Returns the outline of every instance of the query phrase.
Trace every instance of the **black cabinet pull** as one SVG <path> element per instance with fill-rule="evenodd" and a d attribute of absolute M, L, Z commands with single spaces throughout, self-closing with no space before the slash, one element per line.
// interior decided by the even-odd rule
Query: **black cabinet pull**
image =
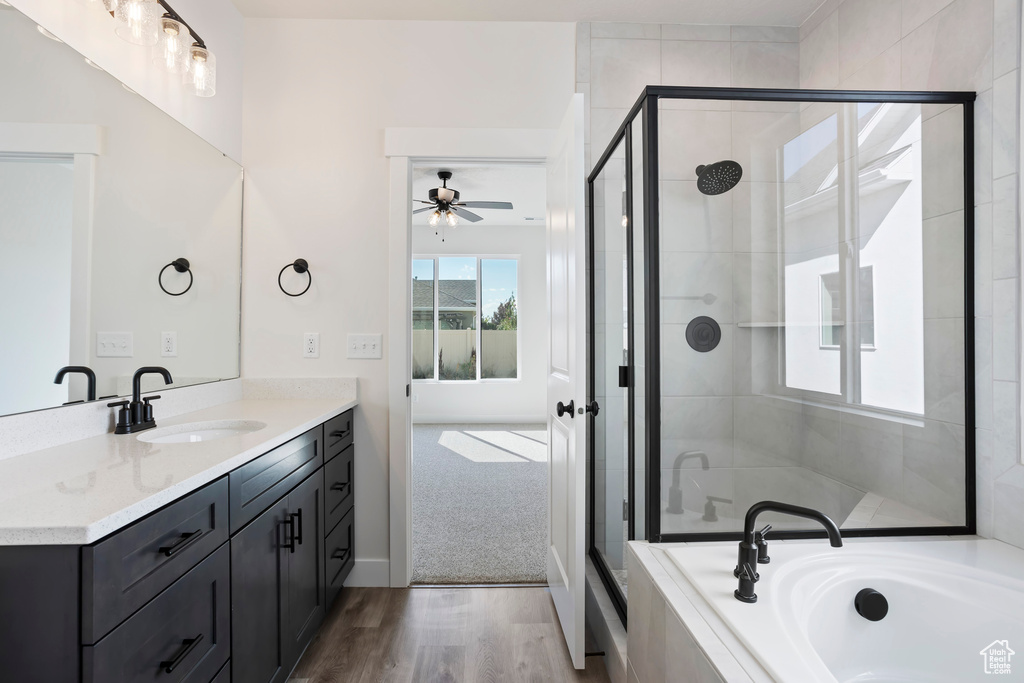
<path fill-rule="evenodd" d="M 349 486 L 349 482 L 336 482 L 329 488 L 333 491 L 344 492 Z"/>
<path fill-rule="evenodd" d="M 341 549 L 335 549 L 335 550 L 332 554 L 332 559 L 340 560 L 343 565 L 348 559 L 350 555 L 351 549 L 347 548 Z"/>
<path fill-rule="evenodd" d="M 297 532 L 294 532 L 294 539 L 300 546 L 303 542 L 302 519 L 302 509 L 300 508 L 297 513 L 291 513 L 291 518 L 296 519 L 298 523 L 297 528 Z M 292 550 L 294 553 L 294 546 Z"/>
<path fill-rule="evenodd" d="M 160 667 L 164 672 L 169 674 L 173 672 L 178 665 L 182 662 L 203 639 L 203 635 L 200 634 L 194 638 L 182 640 L 182 649 L 175 655 L 173 659 L 160 662 Z"/>
<path fill-rule="evenodd" d="M 202 529 L 197 529 L 196 531 L 181 534 L 179 539 L 170 545 L 159 548 L 158 552 L 170 557 L 188 547 L 200 539 L 205 533 Z"/>
<path fill-rule="evenodd" d="M 345 429 L 332 431 L 329 436 L 336 438 L 345 438 L 350 434 L 352 425 L 348 424 Z"/>
<path fill-rule="evenodd" d="M 288 527 L 286 531 L 286 540 L 281 547 L 289 549 L 291 553 L 295 553 L 295 534 L 294 515 L 288 515 L 282 523 Z"/>

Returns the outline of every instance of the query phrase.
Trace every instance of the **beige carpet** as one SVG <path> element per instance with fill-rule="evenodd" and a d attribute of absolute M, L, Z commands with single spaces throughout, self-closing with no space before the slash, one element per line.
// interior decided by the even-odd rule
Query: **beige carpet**
<path fill-rule="evenodd" d="M 424 584 L 509 583 L 541 583 L 546 581 L 547 505 L 547 455 L 545 425 L 450 424 L 446 425 L 413 425 L 413 583 Z"/>

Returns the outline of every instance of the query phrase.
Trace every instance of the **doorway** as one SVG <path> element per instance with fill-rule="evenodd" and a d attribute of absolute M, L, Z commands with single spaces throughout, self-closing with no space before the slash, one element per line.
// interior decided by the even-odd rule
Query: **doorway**
<path fill-rule="evenodd" d="M 411 338 L 410 374 L 412 421 L 411 455 L 412 541 L 411 582 L 419 585 L 544 583 L 546 579 L 547 519 L 547 452 L 545 418 L 546 262 L 545 206 L 546 202 L 546 170 L 541 163 L 430 160 L 412 164 L 411 304 L 407 317 Z"/>

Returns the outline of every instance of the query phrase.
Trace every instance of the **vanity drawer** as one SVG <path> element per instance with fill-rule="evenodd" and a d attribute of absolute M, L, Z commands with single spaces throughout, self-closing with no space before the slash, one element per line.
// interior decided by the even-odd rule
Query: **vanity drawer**
<path fill-rule="evenodd" d="M 160 680 L 169 683 L 209 683 L 228 660 L 230 653 L 230 559 L 229 546 L 225 544 L 218 550 L 98 643 L 83 648 L 83 678 L 86 683 L 139 683 Z"/>
<path fill-rule="evenodd" d="M 321 425 L 236 469 L 229 474 L 230 488 L 230 530 L 233 534 L 264 511 L 321 466 L 323 461 L 322 446 L 323 441 Z"/>
<path fill-rule="evenodd" d="M 353 468 L 354 446 L 349 446 L 338 456 L 331 460 L 324 466 L 325 502 L 325 518 L 324 529 L 330 532 L 353 506 L 354 497 L 353 492 Z"/>
<path fill-rule="evenodd" d="M 353 410 L 349 410 L 325 423 L 324 428 L 325 450 L 325 462 L 329 461 L 353 444 Z"/>
<path fill-rule="evenodd" d="M 326 589 L 326 604 L 328 611 L 339 594 L 345 580 L 354 566 L 354 509 L 350 509 L 343 519 L 325 539 Z"/>
<path fill-rule="evenodd" d="M 94 643 L 187 572 L 228 538 L 228 480 L 226 476 L 175 502 L 94 545 L 82 548 L 82 644 Z"/>

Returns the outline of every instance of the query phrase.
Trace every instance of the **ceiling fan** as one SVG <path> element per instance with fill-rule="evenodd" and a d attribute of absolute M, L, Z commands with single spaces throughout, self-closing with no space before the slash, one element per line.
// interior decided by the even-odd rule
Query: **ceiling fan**
<path fill-rule="evenodd" d="M 452 178 L 452 171 L 439 171 L 437 175 L 443 186 L 429 190 L 429 201 L 416 199 L 416 202 L 430 205 L 412 212 L 415 214 L 432 211 L 429 220 L 430 227 L 436 227 L 443 218 L 449 227 L 455 227 L 461 217 L 473 223 L 480 221 L 484 218 L 468 210 L 470 208 L 511 210 L 514 206 L 509 202 L 478 201 L 460 202 L 460 192 L 447 187 L 447 181 Z"/>

